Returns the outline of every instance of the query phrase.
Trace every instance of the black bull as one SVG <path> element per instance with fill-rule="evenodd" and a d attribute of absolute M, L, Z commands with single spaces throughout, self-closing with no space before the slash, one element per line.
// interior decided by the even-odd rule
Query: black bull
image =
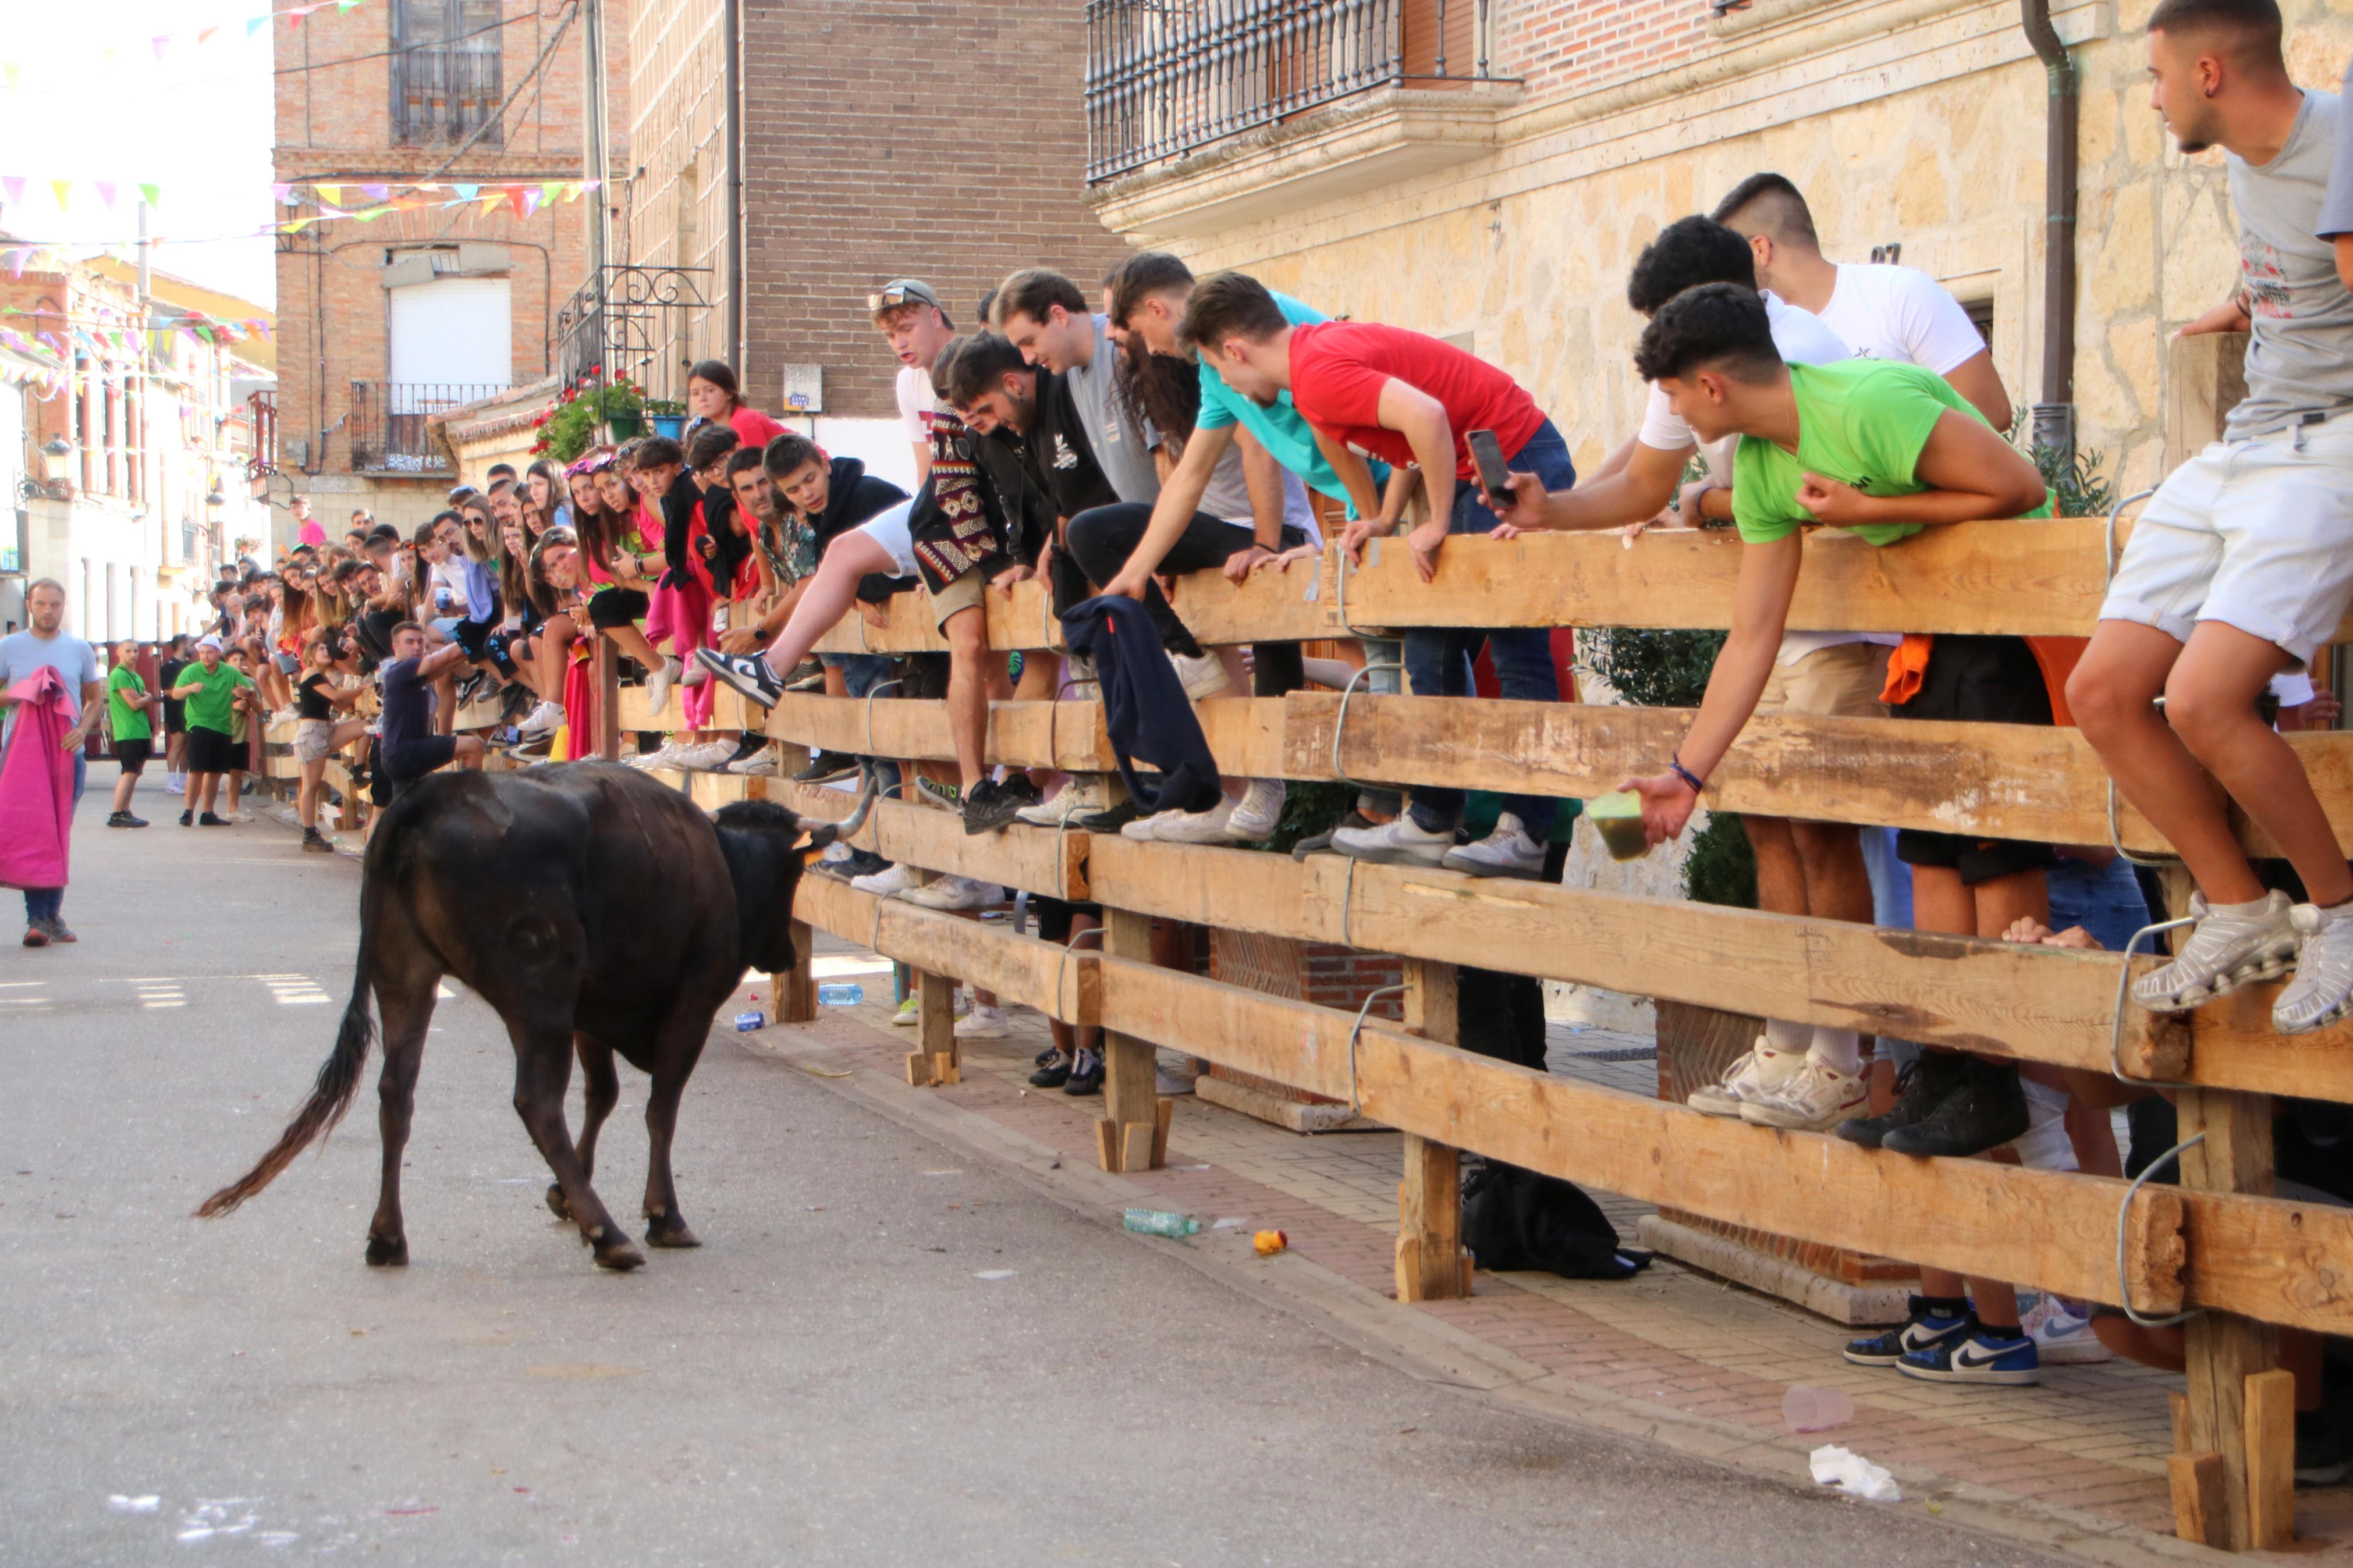
<path fill-rule="evenodd" d="M 857 828 L 871 798 L 870 790 L 849 822 L 805 830 L 795 814 L 769 802 L 737 803 L 709 817 L 684 795 L 628 767 L 588 763 L 500 773 L 463 772 L 433 776 L 386 810 L 366 848 L 354 984 L 334 1048 L 304 1103 L 273 1148 L 249 1173 L 210 1197 L 196 1213 L 217 1217 L 262 1189 L 306 1146 L 338 1122 L 354 1097 L 370 1043 L 369 991 L 383 1016 L 384 1059 L 379 1084 L 383 1163 L 379 1203 L 367 1232 L 366 1261 L 381 1266 L 407 1262 L 398 1181 L 422 1051 L 441 977 L 453 975 L 489 1003 L 505 1022 L 517 1058 L 513 1105 L 555 1176 L 547 1202 L 576 1223 L 601 1267 L 627 1270 L 644 1262 L 590 1186 L 597 1131 L 618 1099 L 615 1054 L 651 1075 L 646 1114 L 650 1151 L 644 1209 L 651 1247 L 698 1246 L 680 1212 L 669 1160 L 677 1106 L 718 1010 L 750 966 L 778 973 L 795 964 L 790 912 L 805 853 Z M 584 1071 L 586 1108 L 576 1148 L 567 1131 L 564 1102 L 575 1048 Z"/>

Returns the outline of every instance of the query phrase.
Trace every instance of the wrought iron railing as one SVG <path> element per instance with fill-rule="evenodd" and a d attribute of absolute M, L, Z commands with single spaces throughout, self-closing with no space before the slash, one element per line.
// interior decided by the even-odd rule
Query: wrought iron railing
<path fill-rule="evenodd" d="M 560 373 L 565 384 L 575 384 L 596 372 L 608 378 L 626 375 L 655 396 L 683 396 L 684 370 L 691 361 L 693 329 L 711 308 L 707 289 L 712 276 L 711 268 L 610 265 L 583 284 L 559 310 L 556 319 Z"/>
<path fill-rule="evenodd" d="M 510 384 L 422 384 L 353 379 L 346 427 L 353 472 L 443 474 L 451 471 L 448 453 L 430 440 L 427 425 L 432 416 L 508 390 Z"/>
<path fill-rule="evenodd" d="M 428 47 L 406 48 L 391 55 L 391 110 L 395 142 L 408 145 L 461 142 L 487 124 L 477 145 L 501 146 L 503 127 L 493 121 L 502 96 L 501 57 L 496 48 Z"/>
<path fill-rule="evenodd" d="M 1088 0 L 1089 55 L 1086 91 L 1090 142 L 1089 181 L 1098 183 L 1350 95 L 1388 85 L 1440 87 L 1494 79 L 1489 58 L 1489 0 Z"/>

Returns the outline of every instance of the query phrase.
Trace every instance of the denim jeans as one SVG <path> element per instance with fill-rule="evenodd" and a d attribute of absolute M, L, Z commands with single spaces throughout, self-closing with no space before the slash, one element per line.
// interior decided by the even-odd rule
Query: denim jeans
<path fill-rule="evenodd" d="M 835 655 L 820 655 L 822 662 L 837 665 L 842 670 L 847 696 L 862 700 L 877 687 L 891 679 L 894 662 L 889 656 L 873 654 Z M 900 784 L 900 769 L 894 761 L 876 761 L 875 768 L 879 791 L 885 796 L 895 795 Z"/>
<path fill-rule="evenodd" d="M 1418 628 L 1407 630 L 1403 639 L 1406 671 L 1416 696 L 1471 696 L 1470 666 L 1483 641 L 1491 655 L 1502 699 L 1556 702 L 1560 695 L 1548 627 L 1483 628 Z M 1548 491 L 1573 488 L 1576 471 L 1565 441 L 1548 418 L 1519 451 L 1506 455 L 1510 469 L 1535 473 Z M 1418 786 L 1412 792 L 1412 815 L 1419 826 L 1432 832 L 1452 828 L 1460 822 L 1464 795 L 1461 789 Z M 1491 532 L 1498 520 L 1472 485 L 1457 483 L 1449 535 Z M 1530 836 L 1541 844 L 1548 839 L 1556 819 L 1556 803 L 1550 797 L 1514 795 L 1504 798 L 1503 809 L 1518 816 Z"/>
<path fill-rule="evenodd" d="M 2119 858 L 2102 868 L 2063 855 L 2048 874 L 2051 930 L 2060 932 L 2078 924 L 2085 928 L 2104 949 L 2121 952 L 2135 932 L 2152 922 L 2131 864 Z"/>
<path fill-rule="evenodd" d="M 64 888 L 24 889 L 23 894 L 27 923 L 41 920 L 55 920 L 60 914 Z M 86 778 L 86 754 L 79 749 L 73 754 L 73 803 L 77 810 L 85 787 Z"/>

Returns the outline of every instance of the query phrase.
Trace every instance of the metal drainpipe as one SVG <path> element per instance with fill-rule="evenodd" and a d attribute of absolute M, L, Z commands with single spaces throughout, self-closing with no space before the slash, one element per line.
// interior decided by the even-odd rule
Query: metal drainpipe
<path fill-rule="evenodd" d="M 2078 174 L 2079 77 L 2073 62 L 2051 21 L 2049 0 L 2021 0 L 2022 24 L 2029 41 L 2046 69 L 2046 247 L 2041 399 L 2032 406 L 2031 440 L 2072 458 L 2074 448 L 2074 408 L 2073 403 L 2073 364 L 2075 348 L 2076 238 Z"/>
<path fill-rule="evenodd" d="M 732 352 L 728 362 L 741 380 L 749 374 L 745 361 L 747 308 L 744 298 L 745 268 L 743 244 L 744 193 L 743 156 L 742 0 L 726 0 L 723 22 L 725 52 L 726 138 L 728 164 L 727 279 L 728 310 Z"/>

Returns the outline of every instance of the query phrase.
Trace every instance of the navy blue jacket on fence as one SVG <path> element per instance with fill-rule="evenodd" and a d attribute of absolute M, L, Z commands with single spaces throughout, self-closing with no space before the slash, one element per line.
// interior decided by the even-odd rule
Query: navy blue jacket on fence
<path fill-rule="evenodd" d="M 1151 813 L 1176 807 L 1198 812 L 1214 806 L 1219 795 L 1219 769 L 1178 677 L 1143 605 L 1124 596 L 1103 595 L 1081 602 L 1061 616 L 1069 648 L 1093 660 L 1103 695 L 1107 732 L 1125 785 L 1138 807 Z M 1163 773 L 1156 788 L 1139 782 L 1132 763 L 1136 758 L 1157 766 Z"/>

